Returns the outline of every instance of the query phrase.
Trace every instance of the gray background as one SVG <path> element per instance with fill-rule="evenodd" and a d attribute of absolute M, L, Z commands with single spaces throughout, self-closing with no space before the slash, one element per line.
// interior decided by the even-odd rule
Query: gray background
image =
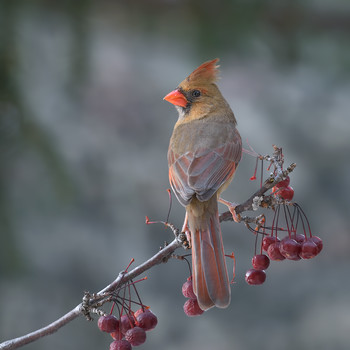
<path fill-rule="evenodd" d="M 291 178 L 296 200 L 307 212 L 314 234 L 323 237 L 324 249 L 321 255 L 310 261 L 271 263 L 265 284 L 258 287 L 248 286 L 243 279 L 254 251 L 254 236 L 241 225 L 226 222 L 222 226 L 226 251 L 235 253 L 237 262 L 235 283 L 232 288 L 232 303 L 227 310 L 211 310 L 197 318 L 187 318 L 182 309 L 184 301 L 180 287 L 189 274 L 185 262 L 172 260 L 147 272 L 148 280 L 137 285 L 142 299 L 158 315 L 159 325 L 149 336 L 142 349 L 331 349 L 350 348 L 349 213 L 349 168 L 350 50 L 349 44 L 350 2 L 338 0 L 306 1 L 203 1 L 1 1 L 0 6 L 0 238 L 0 338 L 4 340 L 27 333 L 51 322 L 79 303 L 84 290 L 97 291 L 114 279 L 132 257 L 139 263 L 153 255 L 164 241 L 172 239 L 172 233 L 159 225 L 145 226 L 144 217 L 162 221 L 166 218 L 168 202 L 167 146 L 177 115 L 173 107 L 161 99 L 204 60 L 221 57 L 220 89 L 234 110 L 245 147 L 247 140 L 260 154 L 272 153 L 272 143 L 283 147 L 287 163 L 296 162 L 297 167 Z M 108 349 L 111 337 L 98 331 L 96 325 L 79 318 L 53 335 L 30 345 L 25 349 Z M 253 173 L 255 160 L 245 154 L 234 180 L 224 197 L 237 202 L 245 200 L 259 185 L 248 180 Z M 184 210 L 175 200 L 170 220 L 179 227 L 182 223 Z"/>

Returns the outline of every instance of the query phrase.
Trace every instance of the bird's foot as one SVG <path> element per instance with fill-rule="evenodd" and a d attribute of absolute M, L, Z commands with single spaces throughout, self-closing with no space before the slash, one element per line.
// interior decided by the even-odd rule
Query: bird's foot
<path fill-rule="evenodd" d="M 224 198 L 219 198 L 218 201 L 223 204 L 227 206 L 232 216 L 233 220 L 237 223 L 239 223 L 241 220 L 241 215 L 236 213 L 235 208 L 237 207 L 238 203 L 233 202 L 229 202 L 229 201 L 222 199 Z"/>
<path fill-rule="evenodd" d="M 183 245 L 186 249 L 190 249 L 192 247 L 191 240 L 191 234 L 188 225 L 188 217 L 187 212 L 186 214 L 183 226 L 181 232 L 185 234 L 186 236 L 186 240 Z"/>

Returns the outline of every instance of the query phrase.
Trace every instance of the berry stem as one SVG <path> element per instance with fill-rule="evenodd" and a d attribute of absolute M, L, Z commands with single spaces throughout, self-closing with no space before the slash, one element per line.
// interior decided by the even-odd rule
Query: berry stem
<path fill-rule="evenodd" d="M 294 221 L 296 209 L 293 205 L 293 212 L 292 216 L 289 207 L 290 206 L 287 206 L 286 209 L 288 213 L 291 223 L 291 232 L 295 234 L 293 235 L 296 236 L 297 230 L 298 221 L 299 219 L 297 214 L 297 219 L 295 224 L 294 225 Z"/>
<path fill-rule="evenodd" d="M 134 283 L 132 284 L 135 292 L 139 301 L 143 311 L 145 311 L 144 309 L 144 305 L 142 303 L 140 296 Z"/>
<path fill-rule="evenodd" d="M 257 253 L 257 247 L 258 235 L 256 232 L 255 236 L 254 251 L 254 255 L 258 254 Z"/>
<path fill-rule="evenodd" d="M 142 278 L 137 280 L 137 281 L 130 280 L 131 282 L 124 285 L 118 288 L 118 290 L 114 293 L 113 293 L 116 297 L 117 299 L 118 297 L 118 295 L 120 291 L 130 286 L 143 281 L 146 280 L 147 280 L 147 276 L 146 276 Z"/>
<path fill-rule="evenodd" d="M 130 302 L 134 304 L 142 307 L 143 305 L 145 308 L 145 305 L 137 301 L 135 301 L 129 298 L 125 298 L 125 301 Z M 118 304 L 122 305 L 122 303 L 118 300 L 115 301 L 115 302 L 118 307 Z M 147 306 L 146 307 L 147 309 Z"/>
<path fill-rule="evenodd" d="M 124 301 L 126 297 L 126 289 L 127 288 L 123 287 L 123 297 L 120 299 L 122 300 L 121 305 L 121 315 L 123 315 L 123 312 L 125 307 L 125 303 Z M 122 289 L 119 289 L 118 294 L 119 296 L 119 291 Z"/>
<path fill-rule="evenodd" d="M 119 317 L 120 318 L 122 314 L 121 315 L 121 311 L 119 305 L 120 302 L 117 300 L 115 302 L 116 307 L 117 306 Z"/>
<path fill-rule="evenodd" d="M 288 221 L 288 219 L 286 207 L 284 204 L 283 207 L 285 218 L 287 228 L 288 232 L 288 235 L 290 239 L 291 237 L 291 231 Z M 292 222 L 291 223 L 292 225 Z"/>
<path fill-rule="evenodd" d="M 263 254 L 263 245 L 262 247 L 263 237 L 264 237 L 266 233 L 265 232 L 265 226 L 262 226 L 262 234 L 260 248 L 260 254 Z M 265 216 L 263 222 L 265 223 Z"/>
<path fill-rule="evenodd" d="M 274 215 L 272 225 L 271 232 L 271 236 L 274 236 L 274 229 L 276 232 L 275 231 L 276 241 L 277 239 L 278 223 L 280 210 L 280 206 L 277 206 L 277 208 Z M 276 221 L 276 225 L 275 223 Z"/>
<path fill-rule="evenodd" d="M 302 225 L 305 237 L 306 238 L 307 238 L 307 234 L 305 226 L 304 220 L 302 215 L 300 215 L 300 218 Z M 310 234 L 311 234 L 310 227 L 309 230 Z M 309 236 L 311 237 L 311 235 Z"/>
<path fill-rule="evenodd" d="M 128 290 L 129 298 L 128 302 L 129 312 L 130 314 L 131 308 L 131 287 L 129 283 L 128 286 Z M 131 278 L 131 282 L 133 282 L 132 280 Z"/>
<path fill-rule="evenodd" d="M 291 219 L 292 225 L 293 225 L 294 233 L 296 236 L 297 230 L 297 229 L 299 221 L 299 215 L 298 211 L 297 211 L 295 206 L 293 204 L 293 213 L 291 216 L 289 207 L 287 207 L 287 210 Z M 295 219 L 296 216 L 296 221 Z"/>
<path fill-rule="evenodd" d="M 124 273 L 127 273 L 127 271 L 133 262 L 135 261 L 133 257 L 131 260 L 124 271 Z"/>
<path fill-rule="evenodd" d="M 114 309 L 115 303 L 114 301 L 112 304 L 112 306 L 110 311 L 110 315 L 112 315 Z"/>
<path fill-rule="evenodd" d="M 296 203 L 294 203 L 294 204 L 302 214 L 304 217 L 307 223 L 308 228 L 309 232 L 310 238 L 312 237 L 311 227 L 310 226 L 309 221 L 305 213 L 300 206 L 301 205 L 299 205 Z"/>
<path fill-rule="evenodd" d="M 189 269 L 189 275 L 193 274 L 192 273 L 192 271 L 190 263 L 186 257 L 187 256 L 181 256 L 184 258 L 182 260 L 186 261 L 187 265 Z"/>
<path fill-rule="evenodd" d="M 249 179 L 253 181 L 254 180 L 256 180 L 256 175 L 258 166 L 258 162 L 259 158 L 257 157 L 256 156 L 256 161 L 254 173 L 252 177 Z"/>

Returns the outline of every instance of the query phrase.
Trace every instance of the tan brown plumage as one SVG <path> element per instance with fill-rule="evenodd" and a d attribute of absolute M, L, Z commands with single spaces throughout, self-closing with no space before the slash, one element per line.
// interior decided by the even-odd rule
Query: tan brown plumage
<path fill-rule="evenodd" d="M 206 310 L 214 306 L 223 308 L 228 306 L 230 302 L 230 289 L 219 220 L 217 200 L 232 180 L 241 157 L 242 149 L 241 137 L 236 127 L 236 119 L 230 107 L 221 94 L 216 84 L 218 70 L 217 59 L 203 63 L 179 84 L 178 88 L 167 95 L 164 99 L 174 104 L 179 112 L 179 118 L 175 125 L 170 141 L 168 153 L 169 177 L 171 186 L 178 200 L 186 207 L 189 229 L 191 234 L 193 287 L 201 309 Z"/>

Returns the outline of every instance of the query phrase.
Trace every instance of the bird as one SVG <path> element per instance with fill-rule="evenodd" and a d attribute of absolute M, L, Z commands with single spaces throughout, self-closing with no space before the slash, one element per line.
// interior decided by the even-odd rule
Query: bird
<path fill-rule="evenodd" d="M 216 84 L 219 72 L 218 58 L 203 63 L 178 85 L 176 89 L 167 94 L 164 99 L 174 105 L 178 112 L 178 119 L 175 124 L 169 145 L 168 153 L 169 179 L 170 185 L 177 199 L 187 209 L 183 229 L 188 237 L 192 251 L 192 273 L 193 289 L 198 301 L 199 307 L 205 311 L 213 307 L 226 308 L 230 304 L 231 292 L 226 263 L 218 210 L 218 200 L 229 206 L 231 211 L 234 215 L 234 204 L 221 199 L 220 195 L 228 186 L 232 180 L 242 155 L 242 141 L 236 126 L 237 122 L 233 112 Z"/>

